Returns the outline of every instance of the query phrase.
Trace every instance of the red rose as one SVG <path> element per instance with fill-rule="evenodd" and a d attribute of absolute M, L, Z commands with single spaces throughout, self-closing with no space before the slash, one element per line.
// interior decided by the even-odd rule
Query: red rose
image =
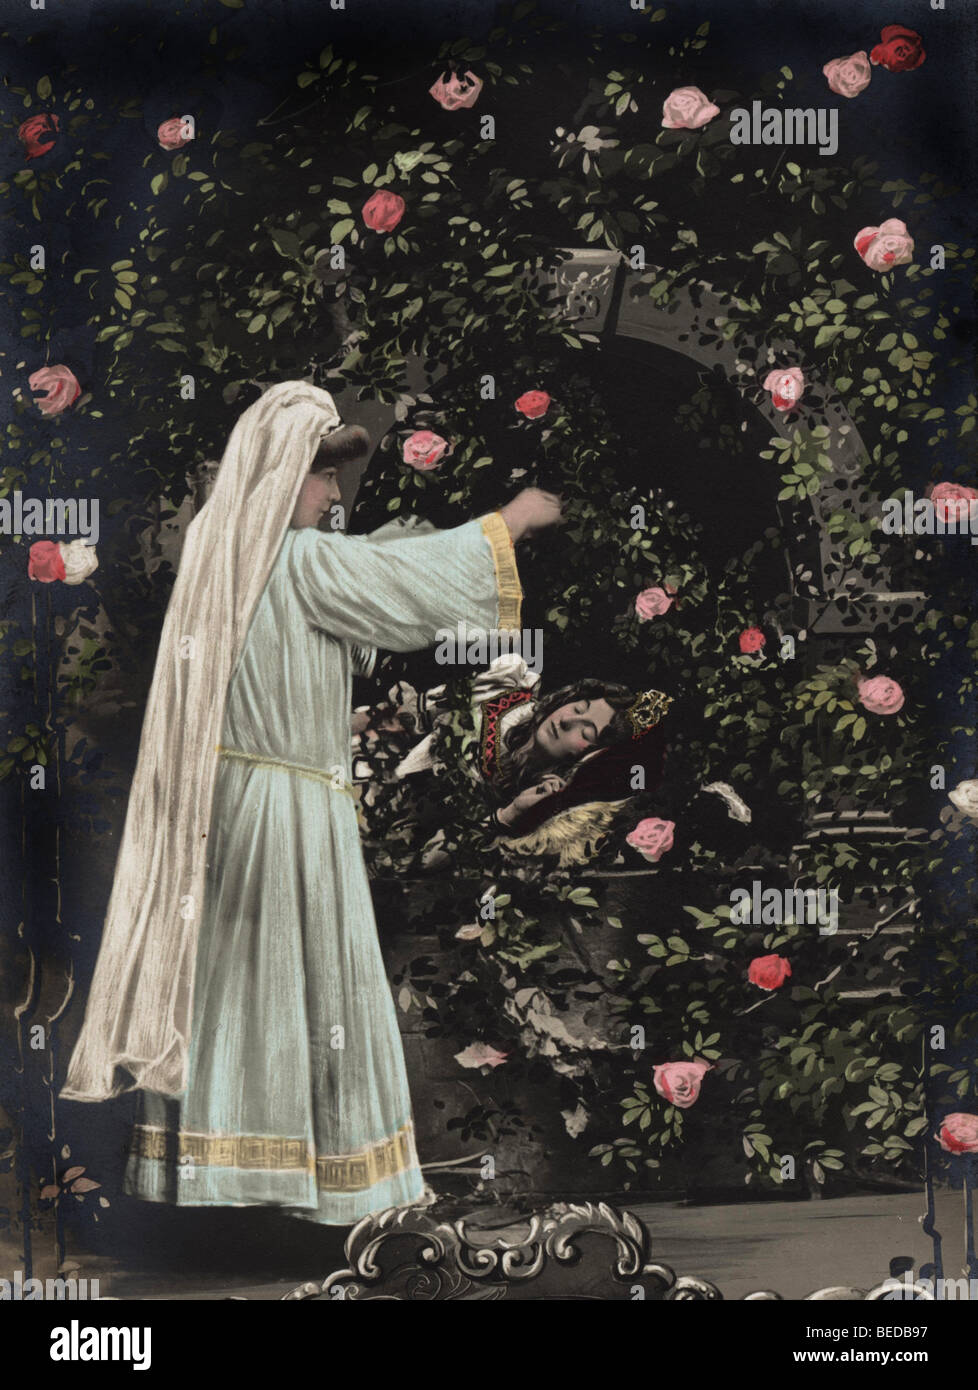
<path fill-rule="evenodd" d="M 881 30 L 881 43 L 873 48 L 870 53 L 870 62 L 875 65 L 881 65 L 891 72 L 906 72 L 917 68 L 926 60 L 921 36 L 916 32 L 901 25 L 888 25 Z"/>
<path fill-rule="evenodd" d="M 483 81 L 470 71 L 466 71 L 463 77 L 451 72 L 446 78 L 443 74 L 429 90 L 429 94 L 445 109 L 451 111 L 461 108 L 470 108 L 475 104 L 483 85 Z"/>
<path fill-rule="evenodd" d="M 369 229 L 379 232 L 389 233 L 400 223 L 405 210 L 405 200 L 400 196 L 386 190 L 378 190 L 367 200 L 362 209 L 362 218 Z"/>
<path fill-rule="evenodd" d="M 21 124 L 18 130 L 18 135 L 26 147 L 26 158 L 30 159 L 43 155 L 54 147 L 56 134 L 59 130 L 59 116 L 47 113 L 37 113 Z"/>
<path fill-rule="evenodd" d="M 656 1092 L 679 1109 L 686 1109 L 692 1106 L 699 1096 L 702 1080 L 708 1070 L 714 1069 L 710 1064 L 698 1059 L 692 1061 L 672 1062 L 653 1066 L 653 1082 Z"/>
<path fill-rule="evenodd" d="M 978 1114 L 963 1112 L 956 1112 L 945 1116 L 937 1137 L 941 1147 L 951 1153 L 978 1153 Z"/>
<path fill-rule="evenodd" d="M 542 417 L 547 411 L 551 402 L 551 398 L 547 392 L 536 390 L 531 390 L 520 396 L 515 403 L 515 408 L 528 419 L 534 419 Z"/>
<path fill-rule="evenodd" d="M 792 973 L 789 960 L 777 954 L 754 958 L 749 965 L 748 978 L 751 983 L 762 989 L 770 991 L 777 990 Z"/>
<path fill-rule="evenodd" d="M 900 684 L 889 677 L 880 675 L 872 678 L 861 677 L 857 681 L 858 700 L 865 708 L 874 714 L 889 715 L 899 712 L 905 702 L 905 696 Z"/>
<path fill-rule="evenodd" d="M 804 393 L 806 384 L 803 372 L 797 367 L 785 369 L 778 368 L 768 373 L 763 383 L 763 388 L 771 392 L 772 402 L 776 409 L 783 412 L 793 410 Z"/>
<path fill-rule="evenodd" d="M 189 131 L 189 122 L 185 123 L 184 119 L 179 117 L 173 117 L 160 124 L 157 133 L 158 144 L 164 149 L 169 150 L 177 149 L 191 141 L 194 137 Z"/>
<path fill-rule="evenodd" d="M 403 445 L 402 456 L 405 463 L 420 471 L 429 471 L 435 468 L 441 460 L 448 447 L 447 440 L 431 431 L 422 430 L 413 432 Z"/>
<path fill-rule="evenodd" d="M 739 647 L 742 654 L 749 654 L 758 652 L 766 645 L 766 639 L 762 631 L 757 626 L 743 630 L 739 636 Z"/>
<path fill-rule="evenodd" d="M 66 574 L 65 567 L 60 547 L 55 541 L 38 541 L 31 545 L 29 552 L 28 574 L 30 579 L 35 579 L 45 584 L 57 580 L 64 581 Z"/>
<path fill-rule="evenodd" d="M 28 386 L 32 392 L 47 392 L 34 402 L 45 416 L 58 414 L 70 406 L 81 395 L 81 387 L 73 372 L 64 364 L 37 369 L 28 379 Z"/>

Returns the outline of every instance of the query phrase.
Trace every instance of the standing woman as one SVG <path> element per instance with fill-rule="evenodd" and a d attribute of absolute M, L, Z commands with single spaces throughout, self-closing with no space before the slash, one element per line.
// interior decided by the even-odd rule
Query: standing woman
<path fill-rule="evenodd" d="M 405 652 L 433 644 L 439 627 L 519 628 L 521 597 L 512 541 L 559 520 L 559 501 L 530 489 L 496 512 L 449 531 L 397 538 L 353 538 L 316 529 L 339 496 L 334 468 L 357 434 L 343 428 L 330 395 L 301 381 L 275 385 L 242 415 L 232 432 L 210 500 L 191 524 L 163 629 L 103 937 L 83 1025 L 62 1094 L 65 1099 L 95 1102 L 137 1087 L 144 1095 L 125 1176 L 132 1195 L 184 1205 L 272 1205 L 325 1224 L 350 1224 L 372 1211 L 417 1201 L 423 1194 L 400 1036 L 377 937 L 350 782 L 350 690 L 353 671 L 370 672 L 377 646 Z"/>

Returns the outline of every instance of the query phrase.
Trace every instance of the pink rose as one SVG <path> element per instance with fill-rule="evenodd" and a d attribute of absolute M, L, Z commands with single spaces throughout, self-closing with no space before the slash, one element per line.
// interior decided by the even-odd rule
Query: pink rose
<path fill-rule="evenodd" d="M 668 95 L 663 104 L 662 126 L 671 129 L 698 129 L 720 114 L 720 108 L 711 102 L 699 88 L 692 86 L 677 88 Z"/>
<path fill-rule="evenodd" d="M 68 367 L 62 364 L 38 369 L 28 378 L 28 386 L 32 392 L 47 391 L 46 395 L 34 402 L 45 416 L 58 414 L 70 406 L 81 395 L 81 388 L 77 379 Z"/>
<path fill-rule="evenodd" d="M 897 682 L 886 676 L 878 676 L 873 678 L 862 678 L 857 683 L 859 702 L 870 712 L 881 715 L 889 715 L 897 713 L 903 706 L 905 702 L 904 692 Z"/>
<path fill-rule="evenodd" d="M 769 991 L 777 990 L 792 973 L 789 960 L 777 954 L 754 958 L 749 965 L 748 974 L 749 981 L 760 988 Z"/>
<path fill-rule="evenodd" d="M 419 471 L 427 471 L 435 469 L 448 447 L 448 443 L 445 439 L 429 430 L 423 430 L 412 433 L 403 445 L 403 461 Z"/>
<path fill-rule="evenodd" d="M 177 116 L 160 123 L 157 133 L 158 142 L 163 149 L 170 150 L 176 149 L 191 141 L 193 137 L 185 132 L 184 121 Z"/>
<path fill-rule="evenodd" d="M 429 90 L 429 94 L 445 109 L 451 111 L 461 108 L 470 108 L 475 104 L 483 85 L 483 81 L 470 71 L 466 71 L 462 78 L 451 72 L 447 80 L 441 76 Z"/>
<path fill-rule="evenodd" d="M 962 485 L 942 481 L 932 488 L 929 495 L 934 507 L 935 514 L 946 523 L 952 520 L 959 523 L 968 521 L 970 514 L 970 503 L 978 500 L 978 490 Z"/>
<path fill-rule="evenodd" d="M 56 114 L 38 113 L 25 120 L 18 128 L 18 136 L 24 144 L 28 161 L 48 152 L 54 147 L 59 129 L 59 118 Z"/>
<path fill-rule="evenodd" d="M 763 383 L 763 389 L 771 392 L 773 406 L 780 411 L 788 411 L 793 409 L 804 393 L 805 381 L 803 372 L 797 367 L 785 369 L 775 369 L 768 374 Z"/>
<path fill-rule="evenodd" d="M 626 838 L 626 843 L 636 850 L 649 862 L 657 863 L 662 855 L 673 847 L 675 822 L 655 817 L 642 819 Z"/>
<path fill-rule="evenodd" d="M 655 1065 L 653 1069 L 653 1083 L 658 1094 L 680 1109 L 690 1108 L 698 1099 L 703 1076 L 713 1066 L 703 1061 L 695 1060 Z"/>
<path fill-rule="evenodd" d="M 823 73 L 827 79 L 830 89 L 835 93 L 847 98 L 854 98 L 864 91 L 871 81 L 871 66 L 865 50 L 861 50 L 846 57 L 841 57 L 830 61 L 823 66 Z"/>
<path fill-rule="evenodd" d="M 761 629 L 752 627 L 741 632 L 739 636 L 739 646 L 741 654 L 751 654 L 760 651 L 766 644 L 766 639 Z"/>
<path fill-rule="evenodd" d="M 66 573 L 64 562 L 59 544 L 51 541 L 38 541 L 31 545 L 29 552 L 28 574 L 29 578 L 44 583 L 56 581 L 64 581 Z"/>
<path fill-rule="evenodd" d="M 648 621 L 667 612 L 674 602 L 674 598 L 661 587 L 653 586 L 639 593 L 635 600 L 635 611 L 640 621 Z"/>
<path fill-rule="evenodd" d="M 963 1112 L 955 1112 L 945 1116 L 937 1137 L 941 1147 L 951 1153 L 978 1153 L 978 1114 Z"/>
<path fill-rule="evenodd" d="M 547 411 L 552 400 L 548 393 L 538 390 L 530 390 L 521 395 L 515 402 L 515 408 L 528 419 L 534 419 L 542 417 Z"/>
<path fill-rule="evenodd" d="M 508 1054 L 502 1052 L 483 1042 L 476 1042 L 471 1044 L 453 1058 L 463 1067 L 471 1069 L 486 1066 L 494 1068 L 502 1064 L 507 1060 Z"/>
<path fill-rule="evenodd" d="M 891 72 L 901 72 L 913 70 L 921 65 L 926 58 L 921 36 L 914 31 L 898 24 L 885 26 L 881 32 L 881 43 L 872 49 L 870 55 L 871 62 L 875 65 L 881 65 Z"/>
<path fill-rule="evenodd" d="M 854 239 L 854 246 L 868 267 L 876 271 L 882 272 L 896 265 L 908 263 L 913 259 L 914 241 L 909 235 L 905 224 L 901 219 L 891 218 L 879 226 L 863 228 Z"/>
<path fill-rule="evenodd" d="M 405 201 L 401 196 L 386 190 L 378 190 L 367 200 L 362 209 L 362 218 L 369 229 L 379 232 L 388 233 L 395 229 L 403 217 L 405 209 Z"/>

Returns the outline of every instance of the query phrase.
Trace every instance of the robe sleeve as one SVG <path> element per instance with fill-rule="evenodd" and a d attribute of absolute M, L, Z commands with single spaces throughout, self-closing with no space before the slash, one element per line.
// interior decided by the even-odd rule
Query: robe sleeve
<path fill-rule="evenodd" d="M 292 540 L 288 561 L 291 583 L 301 609 L 311 625 L 366 650 L 379 647 L 394 651 L 414 651 L 436 643 L 439 630 L 463 625 L 484 630 L 519 628 L 522 595 L 511 537 L 501 514 L 497 512 L 449 530 L 380 541 L 302 528 Z"/>

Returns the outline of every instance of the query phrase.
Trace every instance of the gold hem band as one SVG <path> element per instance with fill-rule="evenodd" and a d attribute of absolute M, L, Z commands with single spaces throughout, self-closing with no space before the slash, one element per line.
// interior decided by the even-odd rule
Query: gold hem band
<path fill-rule="evenodd" d="M 520 583 L 513 542 L 507 525 L 500 512 L 496 511 L 481 518 L 481 527 L 491 548 L 495 572 L 498 600 L 498 629 L 520 630 L 523 593 Z"/>
<path fill-rule="evenodd" d="M 338 1192 L 353 1192 L 368 1189 L 417 1165 L 413 1133 L 413 1123 L 409 1121 L 392 1136 L 353 1153 L 340 1155 L 316 1155 L 305 1140 L 256 1135 L 230 1135 L 166 1130 L 157 1126 L 137 1124 L 133 1126 L 130 1153 L 132 1157 L 161 1161 L 169 1159 L 182 1168 L 196 1165 L 256 1171 L 305 1172 L 315 1176 L 319 1190 Z"/>

